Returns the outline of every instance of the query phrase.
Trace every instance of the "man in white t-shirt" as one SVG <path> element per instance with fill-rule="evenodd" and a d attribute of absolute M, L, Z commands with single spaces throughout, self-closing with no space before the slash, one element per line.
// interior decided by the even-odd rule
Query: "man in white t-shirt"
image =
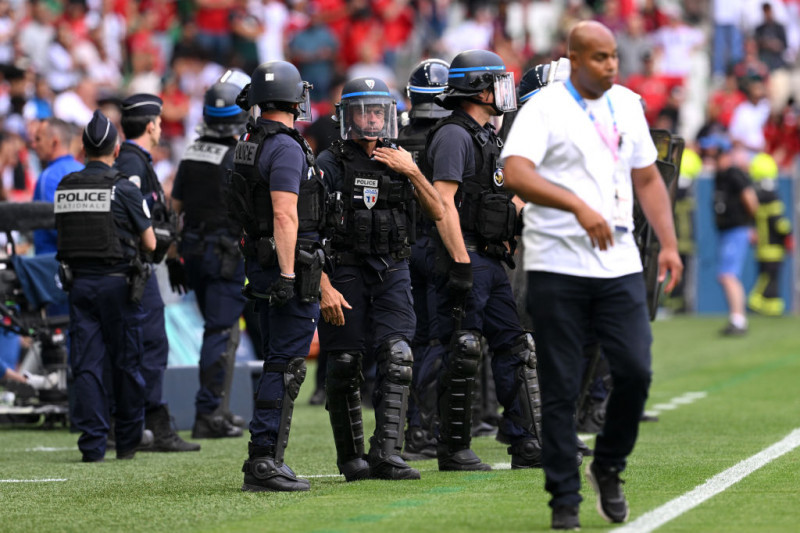
<path fill-rule="evenodd" d="M 630 512 L 618 478 L 634 445 L 651 378 L 651 337 L 641 260 L 632 232 L 633 190 L 660 241 L 659 276 L 663 281 L 669 271 L 668 293 L 681 277 L 683 268 L 679 257 L 668 194 L 655 164 L 657 152 L 651 138 L 638 95 L 614 83 L 618 68 L 617 49 L 613 34 L 599 22 L 580 22 L 569 35 L 570 79 L 546 87 L 519 112 L 502 152 L 507 186 L 529 203 L 524 212 L 525 268 L 528 272 L 528 305 L 534 324 L 542 394 L 543 465 L 553 510 L 553 529 L 579 528 L 580 476 L 574 460 L 576 449 L 574 414 L 580 386 L 580 364 L 586 333 L 595 333 L 609 361 L 614 384 L 603 431 L 597 437 L 594 460 L 587 468 L 587 477 L 598 494 L 598 511 L 610 522 L 624 522 Z"/>

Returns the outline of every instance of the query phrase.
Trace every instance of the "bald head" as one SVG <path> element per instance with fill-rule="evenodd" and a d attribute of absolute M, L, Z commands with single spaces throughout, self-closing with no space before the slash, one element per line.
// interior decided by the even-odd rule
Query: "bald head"
<path fill-rule="evenodd" d="M 612 43 L 615 47 L 615 39 L 613 34 L 608 27 L 597 21 L 581 21 L 573 27 L 568 36 L 568 51 L 580 53 L 593 49 L 604 44 Z"/>
<path fill-rule="evenodd" d="M 617 74 L 618 62 L 616 42 L 613 33 L 604 25 L 595 21 L 582 21 L 575 25 L 569 33 L 568 42 L 568 53 L 571 64 L 571 72 L 570 79 L 578 91 L 586 98 L 598 98 L 613 86 Z"/>

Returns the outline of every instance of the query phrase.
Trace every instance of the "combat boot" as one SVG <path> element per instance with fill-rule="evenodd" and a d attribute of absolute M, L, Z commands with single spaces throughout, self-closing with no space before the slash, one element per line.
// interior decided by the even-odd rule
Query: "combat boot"
<path fill-rule="evenodd" d="M 242 429 L 230 423 L 224 414 L 217 414 L 213 413 L 205 414 L 197 413 L 191 436 L 194 439 L 229 438 L 241 437 L 243 433 Z"/>
<path fill-rule="evenodd" d="M 414 461 L 432 459 L 436 459 L 436 450 L 437 440 L 428 432 L 421 427 L 411 426 L 406 430 L 405 437 L 405 446 L 404 451 L 401 456 L 405 461 Z"/>
<path fill-rule="evenodd" d="M 199 451 L 201 447 L 196 443 L 185 442 L 173 429 L 169 412 L 166 405 L 162 405 L 145 414 L 145 427 L 153 432 L 154 440 L 151 446 L 147 447 L 140 447 L 138 451 L 169 452 L 178 452 Z"/>
<path fill-rule="evenodd" d="M 241 491 L 250 492 L 279 492 L 306 491 L 310 489 L 310 484 L 308 480 L 297 477 L 293 471 L 280 460 L 276 459 L 276 451 L 275 446 L 262 447 L 249 443 L 249 459 L 245 461 L 242 470 L 244 474 L 244 480 Z"/>

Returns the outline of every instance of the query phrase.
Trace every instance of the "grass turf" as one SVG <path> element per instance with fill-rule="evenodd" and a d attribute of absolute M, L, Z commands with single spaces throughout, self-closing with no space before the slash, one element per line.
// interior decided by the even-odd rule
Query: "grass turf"
<path fill-rule="evenodd" d="M 422 480 L 402 482 L 366 481 L 347 485 L 337 473 L 330 426 L 324 409 L 307 405 L 313 382 L 311 371 L 296 410 L 287 461 L 298 474 L 311 476 L 312 490 L 306 494 L 241 493 L 241 466 L 246 453 L 246 438 L 203 441 L 200 453 L 168 454 L 140 454 L 132 461 L 115 461 L 112 451 L 104 464 L 81 464 L 76 445 L 77 435 L 65 431 L 0 426 L 0 531 L 253 531 L 370 532 L 383 529 L 393 532 L 488 531 L 533 531 L 549 529 L 550 516 L 541 470 L 468 473 L 439 473 L 433 460 L 413 464 L 422 470 Z M 660 422 L 642 424 L 638 445 L 630 459 L 625 488 L 635 518 L 693 489 L 709 478 L 778 441 L 800 425 L 800 388 L 796 387 L 800 371 L 800 318 L 753 319 L 749 336 L 733 339 L 717 337 L 723 320 L 711 318 L 678 318 L 654 323 L 654 378 L 648 410 L 690 392 L 705 392 L 707 396 L 660 413 Z M 787 532 L 800 530 L 800 450 L 793 450 L 708 501 L 663 526 L 659 531 Z M 486 463 L 508 463 L 506 447 L 489 438 L 474 439 L 473 448 Z M 584 531 L 609 527 L 595 512 L 592 489 L 585 489 L 580 518 Z M 365 429 L 369 435 L 374 425 L 373 411 L 365 411 Z M 35 480 L 66 479 L 62 481 L 10 483 L 6 480 Z M 187 383 L 187 394 L 193 394 L 196 383 Z"/>

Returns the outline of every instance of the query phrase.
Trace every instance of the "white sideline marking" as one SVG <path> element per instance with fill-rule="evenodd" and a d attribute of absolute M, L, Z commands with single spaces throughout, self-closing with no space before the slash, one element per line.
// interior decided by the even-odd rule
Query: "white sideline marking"
<path fill-rule="evenodd" d="M 624 533 L 648 533 L 690 510 L 723 491 L 772 461 L 800 446 L 800 427 L 791 432 L 788 436 L 753 456 L 716 475 L 691 491 L 643 515 L 634 521 L 614 531 Z"/>
<path fill-rule="evenodd" d="M 0 479 L 0 483 L 30 483 L 51 482 L 63 482 L 68 480 L 65 478 L 53 478 L 49 479 Z"/>
<path fill-rule="evenodd" d="M 73 451 L 79 449 L 76 447 L 52 447 L 36 446 L 38 447 L 24 449 L 25 452 L 52 452 L 69 451 Z"/>
<path fill-rule="evenodd" d="M 699 391 L 697 392 L 688 392 L 672 399 L 665 403 L 656 404 L 652 406 L 652 410 L 646 411 L 646 414 L 653 416 L 658 416 L 661 412 L 673 410 L 683 405 L 688 405 L 707 396 L 706 391 Z"/>

